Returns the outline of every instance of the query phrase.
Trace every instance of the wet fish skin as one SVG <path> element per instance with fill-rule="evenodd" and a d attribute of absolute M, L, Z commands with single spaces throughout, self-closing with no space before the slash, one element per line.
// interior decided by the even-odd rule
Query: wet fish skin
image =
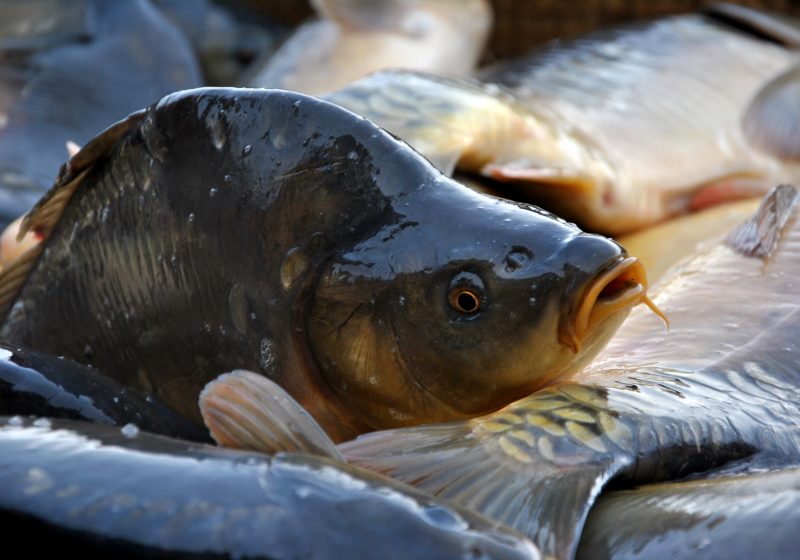
<path fill-rule="evenodd" d="M 28 210 L 51 185 L 65 157 L 65 142 L 71 141 L 83 144 L 109 124 L 171 92 L 201 85 L 199 67 L 184 37 L 145 0 L 125 2 L 44 0 L 10 0 L 3 3 L 0 43 L 0 225 L 4 225 Z"/>
<path fill-rule="evenodd" d="M 1 339 L 90 363 L 143 395 L 149 394 L 200 423 L 196 399 L 206 382 L 231 369 L 244 368 L 267 375 L 285 387 L 337 441 L 374 428 L 473 416 L 496 408 L 581 365 L 601 348 L 643 293 L 645 278 L 623 272 L 612 296 L 591 299 L 586 292 L 621 266 L 635 267 L 616 243 L 581 230 L 534 207 L 482 196 L 442 176 L 417 154 L 369 122 L 331 104 L 292 92 L 226 89 L 202 89 L 176 94 L 112 127 L 89 143 L 65 165 L 61 180 L 30 214 L 26 225 L 49 240 L 4 270 L 0 286 L 8 311 L 0 333 Z M 483 298 L 471 312 L 456 309 L 450 294 Z M 578 328 L 576 316 L 592 300 L 589 328 Z M 594 309 L 614 311 L 595 322 Z"/>
<path fill-rule="evenodd" d="M 21 415 L 80 420 L 121 427 L 131 422 L 144 430 L 167 436 L 196 441 L 209 442 L 208 433 L 152 398 L 144 399 L 98 371 L 84 366 L 65 358 L 48 355 L 29 349 L 13 348 L 0 344 L 0 416 Z"/>
<path fill-rule="evenodd" d="M 333 91 L 358 78 L 384 68 L 412 68 L 456 75 L 466 75 L 474 69 L 487 41 L 492 21 L 491 7 L 486 0 L 391 0 L 380 2 L 353 0 L 319 0 L 311 2 L 321 18 L 302 25 L 249 81 L 248 86 L 289 89 L 315 95 Z"/>
<path fill-rule="evenodd" d="M 601 496 L 588 517 L 576 555 L 578 559 L 690 558 L 694 559 L 715 558 L 756 557 L 766 560 L 789 558 L 796 552 L 796 531 L 800 501 L 800 469 L 793 467 L 780 470 L 736 476 L 643 486 L 635 489 L 612 492 Z"/>
<path fill-rule="evenodd" d="M 798 458 L 800 403 L 797 331 L 800 325 L 796 271 L 800 263 L 800 230 L 797 189 L 783 186 L 770 193 L 756 215 L 736 230 L 725 243 L 705 250 L 661 283 L 656 301 L 670 317 L 670 332 L 664 333 L 647 317 L 634 312 L 615 338 L 588 367 L 570 379 L 548 386 L 494 414 L 469 421 L 368 434 L 339 447 L 345 459 L 408 482 L 511 525 L 533 538 L 546 554 L 572 557 L 586 513 L 605 483 L 612 479 L 629 483 L 644 483 L 678 478 L 748 457 L 768 457 L 779 464 L 796 464 Z M 744 299 L 758 305 L 741 306 Z"/>
<path fill-rule="evenodd" d="M 335 462 L 303 455 L 268 456 L 190 444 L 133 430 L 72 421 L 26 420 L 17 417 L 0 419 L 0 519 L 16 528 L 5 536 L 8 543 L 24 543 L 27 551 L 59 543 L 73 551 L 143 557 L 172 554 L 182 557 L 315 558 L 407 558 L 409 549 L 422 558 L 460 558 L 471 555 L 490 558 L 533 559 L 541 558 L 530 541 L 471 512 L 455 508 L 387 479 Z M 25 529 L 36 530 L 39 538 L 33 543 Z"/>

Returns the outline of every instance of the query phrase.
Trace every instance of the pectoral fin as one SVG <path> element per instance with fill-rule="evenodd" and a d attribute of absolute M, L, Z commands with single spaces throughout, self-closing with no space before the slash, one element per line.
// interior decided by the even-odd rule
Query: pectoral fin
<path fill-rule="evenodd" d="M 790 69 L 766 84 L 755 97 L 746 111 L 742 121 L 743 131 L 748 142 L 763 152 L 777 158 L 795 162 L 800 161 L 800 101 L 800 66 Z"/>
<path fill-rule="evenodd" d="M 586 450 L 566 449 L 569 444 L 545 435 L 538 437 L 529 431 L 510 428 L 503 422 L 483 421 L 478 424 L 463 422 L 372 433 L 338 446 L 348 461 L 418 487 L 426 491 L 472 509 L 515 528 L 525 534 L 540 546 L 545 557 L 570 558 L 573 554 L 586 516 L 602 487 L 621 467 L 605 454 L 597 454 L 596 460 L 582 461 Z M 567 462 L 560 461 L 556 455 L 562 455 Z"/>
<path fill-rule="evenodd" d="M 238 370 L 220 376 L 206 385 L 199 398 L 199 406 L 205 423 L 215 441 L 221 446 L 253 450 L 273 454 L 283 451 L 314 454 L 339 460 L 343 460 L 333 442 L 305 409 L 277 384 L 261 375 L 242 370 Z"/>
<path fill-rule="evenodd" d="M 484 176 L 500 182 L 514 183 L 529 186 L 554 186 L 563 187 L 565 197 L 579 193 L 583 195 L 591 195 L 595 189 L 595 184 L 591 177 L 581 173 L 578 170 L 564 167 L 555 167 L 542 165 L 533 160 L 523 158 L 505 162 L 495 162 L 483 166 L 480 173 Z"/>

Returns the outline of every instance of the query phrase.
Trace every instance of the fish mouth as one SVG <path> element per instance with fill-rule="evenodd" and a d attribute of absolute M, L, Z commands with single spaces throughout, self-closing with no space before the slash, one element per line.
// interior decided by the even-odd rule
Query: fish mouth
<path fill-rule="evenodd" d="M 598 275 L 585 290 L 577 309 L 567 322 L 559 337 L 560 342 L 570 347 L 575 353 L 579 353 L 583 341 L 587 339 L 597 326 L 610 316 L 620 311 L 629 309 L 640 303 L 644 303 L 668 325 L 668 321 L 665 315 L 647 296 L 647 281 L 644 266 L 636 257 L 627 257 L 618 262 L 606 271 Z"/>

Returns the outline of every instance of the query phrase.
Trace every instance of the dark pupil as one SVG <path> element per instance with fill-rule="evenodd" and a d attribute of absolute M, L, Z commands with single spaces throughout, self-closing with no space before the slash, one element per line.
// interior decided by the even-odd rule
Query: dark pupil
<path fill-rule="evenodd" d="M 459 308 L 463 311 L 468 313 L 472 313 L 478 309 L 478 302 L 477 297 L 473 294 L 469 292 L 461 292 L 457 297 L 457 303 Z"/>

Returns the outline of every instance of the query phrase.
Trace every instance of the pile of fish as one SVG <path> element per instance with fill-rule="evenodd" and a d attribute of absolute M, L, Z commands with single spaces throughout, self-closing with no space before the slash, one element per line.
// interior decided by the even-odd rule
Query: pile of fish
<path fill-rule="evenodd" d="M 12 0 L 0 6 L 0 226 L 8 227 L 0 240 L 0 518 L 43 535 L 41 552 L 59 544 L 84 553 L 281 558 L 631 558 L 745 556 L 782 558 L 794 551 L 800 467 L 800 283 L 800 191 L 789 184 L 800 180 L 800 26 L 785 18 L 728 4 L 598 33 L 477 69 L 493 19 L 486 0 L 312 0 L 318 17 L 288 36 L 282 27 L 226 2 Z"/>

